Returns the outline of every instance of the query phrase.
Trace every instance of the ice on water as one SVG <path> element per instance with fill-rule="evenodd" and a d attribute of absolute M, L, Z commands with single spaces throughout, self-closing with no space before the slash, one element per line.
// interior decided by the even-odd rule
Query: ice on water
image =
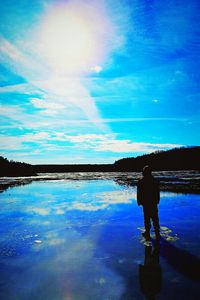
<path fill-rule="evenodd" d="M 137 204 L 135 195 L 136 191 L 135 187 L 129 187 L 118 183 L 108 174 L 103 177 L 92 179 L 91 174 L 82 174 L 78 181 L 68 175 L 67 179 L 61 176 L 54 182 L 53 180 L 35 181 L 29 184 L 9 188 L 0 194 L 0 248 L 1 282 L 0 299 L 47 299 L 51 300 L 58 299 L 96 300 L 130 298 L 141 300 L 143 296 L 138 283 L 138 265 L 145 260 L 145 246 L 151 245 L 140 237 L 143 230 L 143 210 Z M 166 191 L 159 206 L 162 239 L 167 243 L 173 253 L 179 253 L 177 249 L 182 249 L 198 259 L 199 251 L 200 223 L 199 219 L 200 207 L 199 195 L 168 193 Z M 184 295 L 189 297 L 188 290 L 196 297 L 197 285 L 178 270 L 169 265 L 169 260 L 163 259 L 161 254 L 160 263 L 162 270 L 164 284 L 159 296 L 162 299 Z M 173 295 L 169 294 L 169 288 L 175 279 L 182 283 L 182 293 L 175 285 Z M 152 230 L 151 235 L 154 241 L 154 234 Z"/>

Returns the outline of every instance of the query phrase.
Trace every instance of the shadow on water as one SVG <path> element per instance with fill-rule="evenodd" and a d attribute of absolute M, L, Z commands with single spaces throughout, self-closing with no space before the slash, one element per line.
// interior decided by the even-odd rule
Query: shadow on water
<path fill-rule="evenodd" d="M 153 241 L 154 247 L 150 246 L 145 246 L 144 264 L 139 266 L 139 278 L 140 290 L 143 294 L 147 300 L 154 300 L 161 291 L 162 285 L 162 272 L 161 267 L 159 261 L 159 257 L 162 256 L 167 262 L 170 265 L 178 272 L 188 278 L 194 281 L 200 281 L 200 261 L 197 257 L 186 251 L 179 248 L 163 239 L 161 239 L 160 243 Z"/>
<path fill-rule="evenodd" d="M 194 281 L 200 281 L 200 260 L 195 256 L 188 252 L 177 247 L 163 239 L 162 238 L 160 243 L 156 242 L 153 242 L 153 246 L 144 246 L 144 263 L 139 265 L 138 271 L 138 275 L 140 291 L 145 297 L 145 299 L 150 300 L 156 299 L 162 288 L 162 271 L 160 263 L 160 257 L 163 257 L 167 262 L 170 265 L 178 272 L 188 278 Z M 135 295 L 136 277 L 135 279 L 134 265 L 131 269 L 127 260 L 127 264 L 118 265 L 114 264 L 112 267 L 120 273 L 124 280 L 125 284 L 125 291 L 121 299 L 133 299 Z"/>
<path fill-rule="evenodd" d="M 192 280 L 196 281 L 200 281 L 200 261 L 198 258 L 187 251 L 179 248 L 163 239 L 161 239 L 160 251 L 160 255 L 178 272 Z"/>
<path fill-rule="evenodd" d="M 163 282 L 166 282 L 165 286 L 169 284 L 171 279 L 168 276 L 168 272 L 165 276 L 165 271 L 160 260 L 161 257 L 178 273 L 188 279 L 193 281 L 194 283 L 200 281 L 200 261 L 198 258 L 187 251 L 179 248 L 173 244 L 161 238 L 160 242 L 153 240 L 152 242 L 152 246 L 144 246 L 144 260 L 143 264 L 137 262 L 136 257 L 140 252 L 131 238 L 131 233 L 128 228 L 126 232 L 123 228 L 118 228 L 117 232 L 111 232 L 112 234 L 106 237 L 106 233 L 101 241 L 109 257 L 106 262 L 106 265 L 111 269 L 118 273 L 123 280 L 124 290 L 123 295 L 119 298 L 124 300 L 139 299 L 144 295 L 145 299 L 152 300 L 162 296 L 166 291 L 166 290 L 162 292 Z M 181 292 L 178 287 L 173 291 L 168 291 L 173 293 L 172 296 L 176 297 L 177 293 L 182 293 L 181 296 L 190 296 L 185 288 Z M 191 292 L 196 298 L 198 291 L 195 284 Z M 188 286 L 189 282 L 185 281 L 186 287 Z"/>

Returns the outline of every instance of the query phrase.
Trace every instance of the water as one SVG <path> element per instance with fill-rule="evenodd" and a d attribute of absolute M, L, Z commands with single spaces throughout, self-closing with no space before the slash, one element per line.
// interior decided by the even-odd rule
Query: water
<path fill-rule="evenodd" d="M 52 180 L 34 181 L 28 184 L 9 188 L 0 194 L 0 264 L 1 268 L 0 279 L 0 299 L 27 299 L 84 300 L 151 299 L 199 299 L 200 263 L 199 245 L 200 241 L 200 196 L 193 194 L 179 194 L 168 192 L 161 193 L 161 202 L 159 206 L 160 221 L 162 228 L 162 237 L 159 250 L 154 242 L 151 247 L 147 247 L 141 237 L 141 228 L 143 224 L 143 218 L 141 208 L 136 205 L 136 188 L 120 185 L 112 179 L 80 180 L 73 180 L 73 175 L 70 180 Z"/>

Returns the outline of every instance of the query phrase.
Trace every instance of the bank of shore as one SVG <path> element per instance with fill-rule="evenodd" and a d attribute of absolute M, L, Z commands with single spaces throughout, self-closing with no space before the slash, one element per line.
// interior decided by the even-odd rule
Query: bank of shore
<path fill-rule="evenodd" d="M 108 172 L 104 173 L 100 172 L 89 172 L 85 173 L 79 172 L 81 173 L 42 173 L 37 176 L 19 177 L 0 177 L 0 192 L 6 190 L 11 187 L 29 184 L 34 181 L 47 181 L 64 180 L 101 180 L 108 179 L 113 180 L 120 185 L 123 185 L 129 187 L 136 186 L 138 180 L 141 176 L 141 173 L 137 172 Z M 200 193 L 200 172 L 195 170 L 187 170 L 185 171 L 164 171 L 154 172 L 154 176 L 159 179 L 160 183 L 160 191 L 167 191 L 179 193 Z"/>

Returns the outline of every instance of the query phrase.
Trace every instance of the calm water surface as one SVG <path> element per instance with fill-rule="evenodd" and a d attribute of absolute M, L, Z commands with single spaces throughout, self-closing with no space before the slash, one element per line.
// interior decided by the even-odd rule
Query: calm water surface
<path fill-rule="evenodd" d="M 85 300 L 108 299 L 199 299 L 200 265 L 200 253 L 199 249 L 200 241 L 200 195 L 190 194 L 161 193 L 161 202 L 159 207 L 160 221 L 163 231 L 163 236 L 159 247 L 154 243 L 147 247 L 142 240 L 140 228 L 143 224 L 142 210 L 137 206 L 135 188 L 118 185 L 115 181 L 111 180 L 74 180 L 40 181 L 29 184 L 8 189 L 0 194 L 0 264 L 1 268 L 0 277 L 0 299 Z"/>

